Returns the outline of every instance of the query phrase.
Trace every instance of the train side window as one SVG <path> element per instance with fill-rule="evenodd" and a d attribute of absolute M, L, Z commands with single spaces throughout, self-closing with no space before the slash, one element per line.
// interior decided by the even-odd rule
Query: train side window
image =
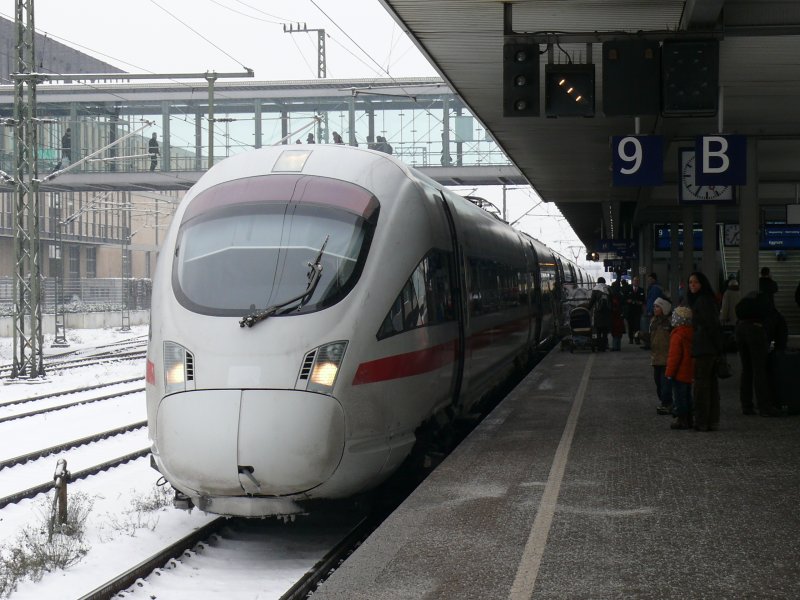
<path fill-rule="evenodd" d="M 377 334 L 379 340 L 406 331 L 454 319 L 454 305 L 452 297 L 450 281 L 451 273 L 451 259 L 447 253 L 434 249 L 422 259 L 404 285 L 385 318 Z"/>

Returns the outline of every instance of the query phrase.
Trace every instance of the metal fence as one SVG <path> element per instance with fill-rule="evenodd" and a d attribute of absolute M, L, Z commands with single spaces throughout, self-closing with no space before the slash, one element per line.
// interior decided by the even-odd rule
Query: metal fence
<path fill-rule="evenodd" d="M 131 310 L 145 310 L 150 308 L 152 288 L 152 279 L 92 278 L 66 279 L 60 286 L 60 299 L 64 312 L 89 312 L 113 310 L 119 310 L 125 306 Z M 13 288 L 13 279 L 9 277 L 0 277 L 0 315 L 11 315 L 14 309 Z M 42 279 L 42 312 L 54 314 L 56 297 L 56 278 L 46 277 Z"/>

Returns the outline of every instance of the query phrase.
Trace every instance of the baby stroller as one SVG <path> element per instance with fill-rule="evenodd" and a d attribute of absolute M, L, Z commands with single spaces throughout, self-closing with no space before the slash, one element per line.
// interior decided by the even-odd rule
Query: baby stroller
<path fill-rule="evenodd" d="M 591 313 L 585 305 L 574 307 L 569 313 L 570 339 L 569 349 L 571 353 L 576 349 L 587 349 L 593 352 L 595 351 Z"/>

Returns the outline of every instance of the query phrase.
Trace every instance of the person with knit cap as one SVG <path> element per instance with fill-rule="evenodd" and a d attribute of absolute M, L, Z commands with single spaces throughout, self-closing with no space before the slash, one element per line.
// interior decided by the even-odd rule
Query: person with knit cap
<path fill-rule="evenodd" d="M 658 401 L 657 413 L 661 415 L 671 414 L 672 400 L 669 382 L 665 376 L 665 371 L 669 349 L 671 325 L 669 316 L 672 309 L 670 302 L 663 298 L 657 298 L 654 303 L 654 314 L 649 326 L 651 357 L 651 362 Z"/>
<path fill-rule="evenodd" d="M 673 413 L 675 417 L 669 428 L 674 429 L 690 429 L 692 425 L 692 385 L 695 366 L 692 354 L 693 329 L 692 324 L 692 311 L 687 307 L 681 306 L 676 308 L 671 317 L 672 330 L 670 335 L 669 348 L 665 372 L 665 376 L 670 383 L 673 400 Z"/>

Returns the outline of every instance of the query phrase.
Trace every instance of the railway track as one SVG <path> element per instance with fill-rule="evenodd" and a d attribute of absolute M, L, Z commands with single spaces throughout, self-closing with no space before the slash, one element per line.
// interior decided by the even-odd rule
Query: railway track
<path fill-rule="evenodd" d="M 0 417 L 0 424 L 10 421 L 31 417 L 74 407 L 118 398 L 130 394 L 143 392 L 145 387 L 138 387 L 133 389 L 125 390 L 99 396 L 66 402 L 65 403 L 8 415 Z"/>
<path fill-rule="evenodd" d="M 4 411 L 23 410 L 0 416 L 0 434 L 4 442 L 0 445 L 0 472 L 8 473 L 0 490 L 0 508 L 49 491 L 54 485 L 51 476 L 52 470 L 32 464 L 41 459 L 77 450 L 86 455 L 80 462 L 82 468 L 78 470 L 71 465 L 73 481 L 82 479 L 147 455 L 149 446 L 143 433 L 146 426 L 142 410 L 135 402 L 135 398 L 128 399 L 124 397 L 143 393 L 144 387 L 118 390 L 113 393 L 57 403 L 53 405 L 35 407 L 31 410 L 25 410 L 30 403 L 23 401 L 12 401 L 1 407 Z M 66 394 L 60 393 L 44 394 L 35 399 L 46 403 Z M 140 442 L 132 444 L 136 439 L 120 444 L 121 436 L 139 432 Z M 83 449 L 105 441 L 113 441 L 88 453 Z M 97 410 L 86 405 L 99 404 L 105 401 L 112 403 Z M 48 416 L 57 411 L 64 411 L 64 416 L 47 420 Z M 135 419 L 125 423 L 126 414 Z M 73 394 L 84 390 L 72 390 Z M 88 386 L 92 390 L 99 386 Z"/>
<path fill-rule="evenodd" d="M 366 538 L 376 525 L 375 518 L 351 513 L 325 513 L 301 517 L 288 525 L 275 520 L 217 519 L 156 553 L 82 596 L 80 600 L 100 600 L 118 595 L 129 599 L 161 597 L 170 597 L 170 591 L 180 590 L 182 597 L 236 599 L 240 598 L 269 597 L 293 600 L 304 598 Z"/>
<path fill-rule="evenodd" d="M 48 354 L 44 358 L 45 370 L 48 374 L 66 369 L 95 364 L 99 364 L 120 359 L 133 359 L 145 357 L 146 351 L 146 336 L 139 336 L 131 340 L 125 340 L 90 348 L 83 348 L 65 352 Z M 9 377 L 13 368 L 13 364 L 0 365 L 0 378 Z"/>
<path fill-rule="evenodd" d="M 369 534 L 382 520 L 383 516 L 353 518 L 343 527 L 341 517 L 322 521 L 316 514 L 299 518 L 295 523 L 285 524 L 272 520 L 216 519 L 190 535 L 188 529 L 196 530 L 196 515 L 180 527 L 188 532 L 186 537 L 170 542 L 149 557 L 138 556 L 125 571 L 114 575 L 91 591 L 81 590 L 82 598 L 109 598 L 124 591 L 124 598 L 172 597 L 169 590 L 184 590 L 189 586 L 194 590 L 179 596 L 198 598 L 251 598 L 257 596 L 297 600 L 308 597 L 316 588 Z M 114 455 L 110 452 L 98 452 L 98 463 L 72 472 L 70 482 L 77 482 L 108 471 L 104 476 L 83 483 L 75 489 L 96 494 L 121 496 L 134 473 L 140 491 L 152 485 L 158 475 L 144 463 L 149 451 L 146 447 Z M 0 471 L 19 469 L 39 463 L 41 458 L 53 457 L 75 447 L 81 447 L 143 431 L 144 422 L 140 421 L 66 442 L 4 458 L 0 463 Z M 0 508 L 5 510 L 28 511 L 26 506 L 3 508 L 54 488 L 52 481 L 41 481 L 0 499 Z M 136 389 L 68 402 L 66 406 L 83 405 L 118 396 L 142 392 L 138 385 Z M 51 400 L 74 391 L 45 392 L 34 398 L 8 404 L 27 406 L 33 400 Z M 181 524 L 186 513 L 167 509 L 156 518 Z M 129 542 L 124 553 L 134 556 L 138 542 Z M 25 422 L 20 416 L 1 425 L 7 428 Z M 407 495 L 391 493 L 387 495 L 398 503 Z M 140 377 L 119 381 L 114 384 L 136 384 Z M 24 414 L 33 418 L 46 413 L 37 409 Z M 122 510 L 125 500 L 120 497 L 115 502 Z M 113 561 L 104 564 L 109 573 L 113 570 Z M 113 545 L 99 552 L 115 552 Z M 46 410 L 64 410 L 64 404 Z M 97 385 L 89 388 L 99 389 L 107 386 Z M 95 557 L 99 565 L 104 559 Z M 92 585 L 102 580 L 98 577 Z"/>
<path fill-rule="evenodd" d="M 135 377 L 116 381 L 108 382 L 77 388 L 73 388 L 48 392 L 43 394 L 28 396 L 21 398 L 0 402 L 0 409 L 17 405 L 27 403 L 50 399 L 68 395 L 106 388 L 118 385 L 122 385 L 143 380 L 143 377 Z"/>
<path fill-rule="evenodd" d="M 120 457 L 110 459 L 85 469 L 76 472 L 72 472 L 69 481 L 74 482 L 95 475 L 124 464 L 147 456 L 150 451 L 149 447 L 140 450 L 132 452 Z M 0 509 L 23 500 L 31 499 L 42 493 L 46 493 L 52 490 L 55 485 L 53 481 L 46 481 L 28 488 L 0 498 Z"/>

